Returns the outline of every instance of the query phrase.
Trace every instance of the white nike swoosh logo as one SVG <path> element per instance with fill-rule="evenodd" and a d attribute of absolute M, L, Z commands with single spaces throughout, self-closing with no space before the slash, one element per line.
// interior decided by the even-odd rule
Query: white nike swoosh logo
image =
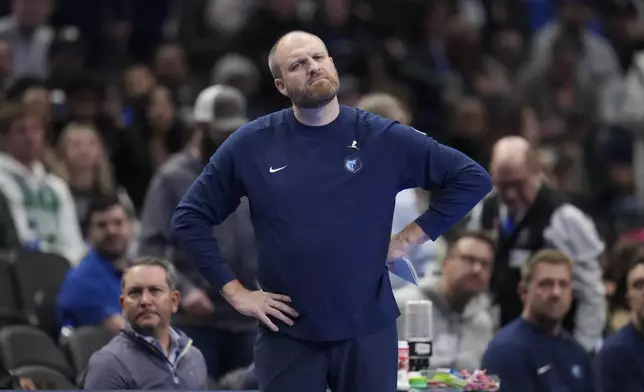
<path fill-rule="evenodd" d="M 537 370 L 537 374 L 540 375 L 546 373 L 549 369 L 550 371 L 551 365 L 549 364 L 542 367 L 541 367 Z"/>
<path fill-rule="evenodd" d="M 285 166 L 278 168 L 274 169 L 271 167 L 269 168 L 269 172 L 272 173 L 278 172 L 278 171 L 282 170 L 288 166 L 289 165 L 285 165 Z"/>

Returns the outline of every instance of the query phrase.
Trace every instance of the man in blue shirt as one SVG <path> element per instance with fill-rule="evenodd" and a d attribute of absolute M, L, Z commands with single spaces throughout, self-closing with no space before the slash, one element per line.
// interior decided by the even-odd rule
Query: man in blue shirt
<path fill-rule="evenodd" d="M 631 319 L 630 323 L 608 338 L 605 342 L 596 360 L 596 371 L 598 392 L 607 392 L 644 391 L 644 261 L 641 252 L 632 263 L 627 274 L 627 298 L 630 310 Z"/>
<path fill-rule="evenodd" d="M 119 301 L 122 272 L 130 263 L 127 254 L 133 240 L 133 223 L 126 207 L 114 196 L 98 196 L 91 201 L 88 212 L 89 222 L 89 240 L 92 246 L 90 251 L 77 267 L 69 271 L 58 293 L 57 310 L 61 327 L 100 326 L 115 334 L 119 332 L 125 324 Z M 194 290 L 183 276 L 178 275 L 178 283 L 182 292 L 182 306 Z"/>
<path fill-rule="evenodd" d="M 482 368 L 487 369 L 488 374 L 497 375 L 501 381 L 501 392 L 539 392 L 548 391 L 591 392 L 595 391 L 594 378 L 590 357 L 582 347 L 562 327 L 562 322 L 572 303 L 572 261 L 559 250 L 540 250 L 526 262 L 522 271 L 522 278 L 519 288 L 524 307 L 522 315 L 499 331 L 488 346 L 482 360 Z"/>
<path fill-rule="evenodd" d="M 118 298 L 121 293 L 121 275 L 127 264 L 127 251 L 133 236 L 132 222 L 126 210 L 115 197 L 99 197 L 91 201 L 88 213 L 89 221 L 89 240 L 93 247 L 77 268 L 70 270 L 60 289 L 58 297 L 58 313 L 62 327 L 101 326 L 115 334 L 121 330 L 125 324 Z"/>
<path fill-rule="evenodd" d="M 440 144 L 409 126 L 360 110 L 338 105 L 339 76 L 322 40 L 306 32 L 291 32 L 280 38 L 269 54 L 269 65 L 278 90 L 292 101 L 293 107 L 260 118 L 241 127 L 222 144 L 177 207 L 173 219 L 174 237 L 191 257 L 210 284 L 240 313 L 258 318 L 261 325 L 255 349 L 256 375 L 262 392 L 299 390 L 324 391 L 327 383 L 333 392 L 362 390 L 390 392 L 396 389 L 397 339 L 395 320 L 400 315 L 391 287 L 385 262 L 403 257 L 411 246 L 437 237 L 471 210 L 492 188 L 488 173 L 464 154 Z M 236 209 L 245 195 L 249 201 L 258 249 L 258 278 L 262 291 L 250 291 L 237 280 L 212 237 L 212 229 Z M 390 237 L 395 196 L 401 190 L 416 187 L 432 190 L 432 200 L 426 212 L 396 235 Z"/>

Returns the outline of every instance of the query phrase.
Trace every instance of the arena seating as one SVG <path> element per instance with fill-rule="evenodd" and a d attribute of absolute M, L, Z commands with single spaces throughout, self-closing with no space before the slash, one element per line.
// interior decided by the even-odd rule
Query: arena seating
<path fill-rule="evenodd" d="M 110 340 L 110 336 L 96 328 L 81 328 L 77 330 L 69 330 L 65 336 L 61 336 L 56 316 L 56 299 L 59 288 L 70 266 L 68 261 L 57 255 L 25 250 L 10 252 L 0 254 L 0 364 L 14 376 L 31 378 L 40 386 L 49 389 L 75 389 L 90 356 Z"/>

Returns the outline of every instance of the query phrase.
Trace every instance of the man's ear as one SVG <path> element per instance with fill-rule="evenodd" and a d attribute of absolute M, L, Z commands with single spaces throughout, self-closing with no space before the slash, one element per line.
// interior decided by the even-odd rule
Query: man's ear
<path fill-rule="evenodd" d="M 527 283 L 525 281 L 521 280 L 518 285 L 518 291 L 517 289 L 520 298 L 522 302 L 525 302 L 525 299 L 527 295 L 528 289 Z"/>
<path fill-rule="evenodd" d="M 446 265 L 450 260 L 450 256 L 451 255 L 447 254 L 440 260 L 439 264 L 441 272 L 445 267 Z"/>
<path fill-rule="evenodd" d="M 283 96 L 288 97 L 288 93 L 285 85 L 281 79 L 276 79 L 275 78 L 274 83 L 277 89 Z"/>
<path fill-rule="evenodd" d="M 181 300 L 181 295 L 179 291 L 177 290 L 173 290 L 175 291 L 171 291 L 172 303 L 172 312 L 173 314 L 178 312 L 180 306 Z"/>

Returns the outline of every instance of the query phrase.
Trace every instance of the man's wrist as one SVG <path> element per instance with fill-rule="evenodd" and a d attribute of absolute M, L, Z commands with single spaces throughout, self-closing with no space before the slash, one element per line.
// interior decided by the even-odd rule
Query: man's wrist
<path fill-rule="evenodd" d="M 409 248 L 423 243 L 429 239 L 429 238 L 422 229 L 416 222 L 413 222 L 408 225 L 400 232 L 395 236 L 397 240 L 401 242 L 406 248 Z"/>
<path fill-rule="evenodd" d="M 239 295 L 249 291 L 236 279 L 231 281 L 226 284 L 221 288 L 220 293 L 225 300 L 231 304 L 236 301 L 234 300 L 239 297 Z"/>

